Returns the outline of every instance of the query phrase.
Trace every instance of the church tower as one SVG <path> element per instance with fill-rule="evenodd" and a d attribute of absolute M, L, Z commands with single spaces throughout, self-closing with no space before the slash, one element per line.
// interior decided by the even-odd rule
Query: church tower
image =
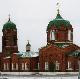
<path fill-rule="evenodd" d="M 28 44 L 26 46 L 26 52 L 30 51 L 31 50 L 31 46 L 28 40 Z"/>
<path fill-rule="evenodd" d="M 9 55 L 13 53 L 17 53 L 18 51 L 17 38 L 17 30 L 16 26 L 12 21 L 11 23 L 10 17 L 9 15 L 9 19 L 8 22 L 6 22 L 3 26 L 3 31 L 2 29 L 3 34 L 2 39 L 2 51 L 5 55 Z"/>
<path fill-rule="evenodd" d="M 56 18 L 49 22 L 48 26 L 47 27 L 47 44 L 51 44 L 63 46 L 64 44 L 68 44 L 68 45 L 73 43 L 73 30 L 72 26 L 69 21 L 66 20 L 62 18 L 59 12 L 59 8 L 58 11 Z"/>

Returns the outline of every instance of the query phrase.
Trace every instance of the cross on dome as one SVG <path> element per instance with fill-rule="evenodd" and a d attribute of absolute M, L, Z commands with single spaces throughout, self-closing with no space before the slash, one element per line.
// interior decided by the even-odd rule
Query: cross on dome
<path fill-rule="evenodd" d="M 10 13 L 9 16 L 9 20 L 7 21 L 10 21 Z"/>
<path fill-rule="evenodd" d="M 56 3 L 57 9 L 57 13 L 59 14 L 60 9 L 59 11 L 60 5 L 60 0 L 57 0 L 57 5 Z"/>

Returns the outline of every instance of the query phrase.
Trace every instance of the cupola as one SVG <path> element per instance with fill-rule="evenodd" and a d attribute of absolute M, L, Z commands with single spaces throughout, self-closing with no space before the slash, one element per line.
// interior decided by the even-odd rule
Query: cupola
<path fill-rule="evenodd" d="M 9 20 L 3 25 L 3 30 L 10 29 L 16 29 L 16 25 L 12 22 L 11 21 L 9 16 Z"/>
<path fill-rule="evenodd" d="M 56 18 L 49 22 L 48 26 L 47 27 L 47 44 L 51 43 L 49 44 L 60 43 L 67 43 L 65 42 L 69 43 L 72 43 L 73 41 L 73 30 L 72 26 L 68 20 L 63 19 L 59 12 L 59 8 L 58 11 Z"/>
<path fill-rule="evenodd" d="M 28 42 L 26 46 L 26 52 L 31 50 L 31 46 L 29 42 L 29 39 Z"/>
<path fill-rule="evenodd" d="M 52 28 L 50 27 L 54 25 L 56 28 L 60 28 L 61 26 L 70 27 L 71 25 L 69 21 L 62 18 L 62 17 L 58 11 L 57 17 L 56 15 L 56 18 L 49 22 L 48 27 L 47 25 L 47 30 L 50 28 Z"/>

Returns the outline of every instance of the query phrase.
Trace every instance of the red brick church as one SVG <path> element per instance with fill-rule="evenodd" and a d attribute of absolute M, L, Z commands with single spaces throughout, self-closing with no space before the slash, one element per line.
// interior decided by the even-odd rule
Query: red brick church
<path fill-rule="evenodd" d="M 69 21 L 66 20 L 62 18 L 58 10 L 58 13 L 56 17 L 56 18 L 49 22 L 49 23 L 47 27 L 46 34 L 47 32 L 47 45 L 43 47 L 39 50 L 39 54 L 38 52 L 35 52 L 31 51 L 31 46 L 28 40 L 28 44 L 26 46 L 26 52 L 19 52 L 18 50 L 17 39 L 18 41 L 17 36 L 17 30 L 16 26 L 12 21 L 11 23 L 10 17 L 8 21 L 8 22 L 5 23 L 2 30 L 3 34 L 2 39 L 2 52 L 0 54 L 0 71 L 4 71 L 3 72 L 7 71 L 14 72 L 12 71 L 19 72 L 19 71 L 22 72 L 39 71 L 43 71 L 58 72 L 56 71 L 61 72 L 67 72 L 67 71 L 71 72 L 78 71 L 78 62 L 79 58 L 78 55 L 80 55 L 80 47 L 76 46 L 78 45 L 73 44 L 73 30 L 72 26 Z"/>

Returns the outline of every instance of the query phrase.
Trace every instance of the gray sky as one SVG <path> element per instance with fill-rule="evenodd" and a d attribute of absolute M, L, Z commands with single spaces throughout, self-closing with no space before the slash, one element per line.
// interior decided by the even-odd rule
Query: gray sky
<path fill-rule="evenodd" d="M 26 48 L 25 47 L 28 39 L 29 41 L 30 39 L 30 42 L 32 46 L 32 51 L 37 51 L 38 49 L 39 48 L 45 45 L 46 45 L 46 29 L 49 22 L 50 21 L 55 18 L 57 12 L 56 10 L 56 6 L 57 0 L 0 0 L 0 51 L 2 50 L 1 46 L 2 42 L 2 31 L 3 25 L 6 21 L 7 23 L 9 13 L 10 13 L 12 22 L 14 22 L 16 24 L 18 31 L 18 41 L 19 51 L 25 51 Z M 80 8 L 79 10 L 80 4 L 80 0 L 61 0 L 60 5 L 61 3 L 60 9 L 60 13 L 64 19 L 66 19 L 70 21 L 73 26 L 74 30 L 74 43 L 80 46 Z"/>

